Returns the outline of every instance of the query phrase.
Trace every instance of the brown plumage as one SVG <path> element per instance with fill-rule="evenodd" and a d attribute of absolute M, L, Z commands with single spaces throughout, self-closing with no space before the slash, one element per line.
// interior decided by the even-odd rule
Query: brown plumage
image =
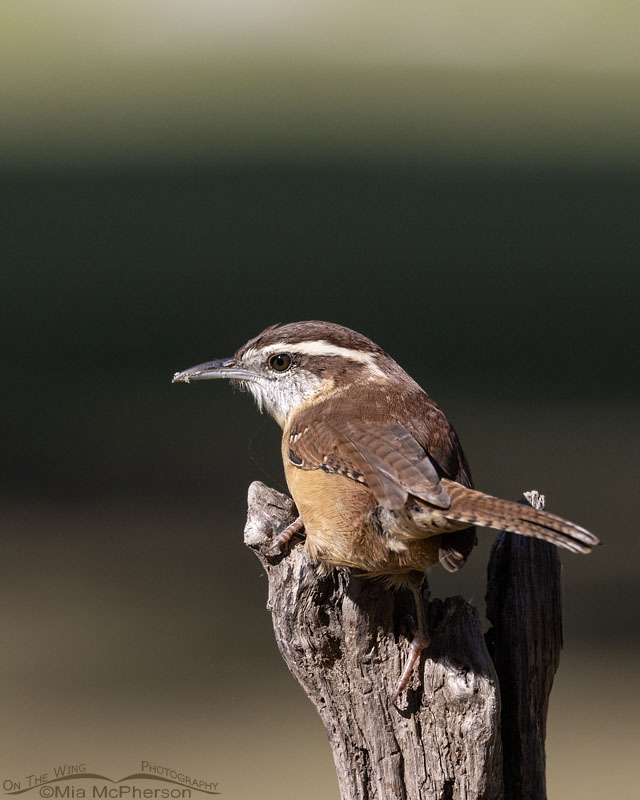
<path fill-rule="evenodd" d="M 416 579 L 439 561 L 450 572 L 464 565 L 476 541 L 475 527 L 491 527 L 541 539 L 574 552 L 587 553 L 599 542 L 593 534 L 562 518 L 474 490 L 469 468 L 453 425 L 426 392 L 381 348 L 358 332 L 330 323 L 313 321 L 271 326 L 238 350 L 234 357 L 204 364 L 174 375 L 174 382 L 223 377 L 236 381 L 253 394 L 260 407 L 270 412 L 283 429 L 282 454 L 287 482 L 301 518 L 274 538 L 275 553 L 304 525 L 308 555 L 326 565 L 356 568 L 371 577 L 384 577 L 391 585 L 408 585 L 415 591 L 419 629 L 412 658 L 427 641 Z M 397 691 L 408 681 L 410 666 L 404 672 Z"/>
<path fill-rule="evenodd" d="M 470 484 L 468 469 L 452 427 L 440 417 L 434 403 L 427 410 L 439 422 L 437 443 L 446 463 L 456 465 L 458 482 L 445 477 L 429 456 L 429 443 L 423 431 L 423 446 L 401 422 L 372 423 L 371 416 L 394 420 L 398 409 L 390 392 L 368 405 L 370 416 L 366 423 L 353 423 L 347 407 L 354 399 L 344 395 L 324 402 L 321 408 L 312 405 L 298 414 L 283 435 L 283 457 L 288 484 L 305 524 L 308 550 L 314 557 L 329 564 L 356 567 L 371 575 L 387 575 L 392 583 L 406 583 L 412 571 L 425 572 L 439 560 L 450 569 L 458 569 L 465 561 L 476 538 L 469 526 L 491 527 L 543 539 L 575 552 L 588 552 L 596 541 L 591 533 L 554 515 L 478 492 L 460 482 L 461 477 Z M 352 484 L 361 483 L 362 490 Z"/>

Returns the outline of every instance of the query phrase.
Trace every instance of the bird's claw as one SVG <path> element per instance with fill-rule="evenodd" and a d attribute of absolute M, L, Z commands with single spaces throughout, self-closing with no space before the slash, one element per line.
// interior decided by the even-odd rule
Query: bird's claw
<path fill-rule="evenodd" d="M 275 536 L 269 547 L 265 550 L 265 554 L 272 557 L 276 557 L 283 554 L 287 545 L 295 534 L 299 532 L 304 526 L 301 516 L 298 516 L 296 520 L 285 528 L 282 532 Z"/>

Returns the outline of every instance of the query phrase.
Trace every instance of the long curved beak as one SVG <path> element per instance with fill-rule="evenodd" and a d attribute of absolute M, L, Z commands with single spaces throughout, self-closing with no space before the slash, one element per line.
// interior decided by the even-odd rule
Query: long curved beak
<path fill-rule="evenodd" d="M 175 373 L 172 379 L 172 383 L 181 382 L 188 383 L 193 380 L 203 380 L 223 378 L 245 380 L 250 380 L 254 377 L 251 372 L 237 365 L 234 358 L 228 358 L 224 359 L 219 359 L 200 364 L 180 372 Z"/>

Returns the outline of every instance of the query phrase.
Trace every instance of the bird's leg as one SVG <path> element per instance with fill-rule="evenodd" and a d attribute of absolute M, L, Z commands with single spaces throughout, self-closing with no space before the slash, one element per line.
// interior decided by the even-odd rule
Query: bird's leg
<path fill-rule="evenodd" d="M 399 694 L 408 686 L 413 669 L 422 651 L 428 647 L 430 640 L 427 632 L 422 593 L 422 587 L 424 580 L 424 575 L 420 574 L 419 579 L 412 579 L 410 587 L 414 600 L 416 611 L 416 620 L 417 626 L 412 639 L 407 660 L 399 679 L 394 693 L 391 698 L 392 703 L 396 702 Z"/>
<path fill-rule="evenodd" d="M 284 548 L 294 535 L 300 531 L 304 526 L 304 524 L 301 516 L 298 516 L 296 520 L 285 528 L 281 533 L 275 536 L 270 547 L 266 550 L 266 554 L 270 556 L 277 556 L 282 554 Z"/>

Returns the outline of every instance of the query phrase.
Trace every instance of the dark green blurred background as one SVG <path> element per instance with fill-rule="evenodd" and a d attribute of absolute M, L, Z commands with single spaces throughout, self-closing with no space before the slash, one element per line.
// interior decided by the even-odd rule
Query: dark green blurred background
<path fill-rule="evenodd" d="M 464 18 L 409 2 L 364 17 L 331 3 L 218 5 L 191 0 L 180 8 L 149 3 L 6 2 L 0 21 L 1 112 L 0 157 L 3 370 L 0 520 L 2 536 L 0 778 L 18 778 L 64 761 L 86 761 L 91 770 L 119 777 L 152 760 L 216 781 L 226 797 L 326 797 L 338 797 L 323 728 L 278 657 L 265 610 L 266 580 L 242 543 L 246 488 L 254 478 L 282 487 L 277 427 L 224 385 L 171 386 L 172 372 L 229 353 L 271 322 L 313 318 L 334 320 L 364 332 L 384 347 L 438 400 L 457 425 L 479 488 L 511 498 L 532 487 L 547 493 L 548 507 L 597 531 L 606 545 L 589 558 L 565 556 L 566 649 L 551 703 L 549 726 L 549 796 L 590 798 L 629 793 L 637 696 L 638 538 L 631 522 L 638 468 L 637 343 L 640 225 L 640 63 L 629 38 L 635 19 L 594 5 L 586 16 L 569 2 L 519 17 L 496 2 Z M 441 595 L 462 592 L 483 608 L 484 574 L 492 534 L 488 532 L 462 575 L 432 574 L 432 588 Z"/>

